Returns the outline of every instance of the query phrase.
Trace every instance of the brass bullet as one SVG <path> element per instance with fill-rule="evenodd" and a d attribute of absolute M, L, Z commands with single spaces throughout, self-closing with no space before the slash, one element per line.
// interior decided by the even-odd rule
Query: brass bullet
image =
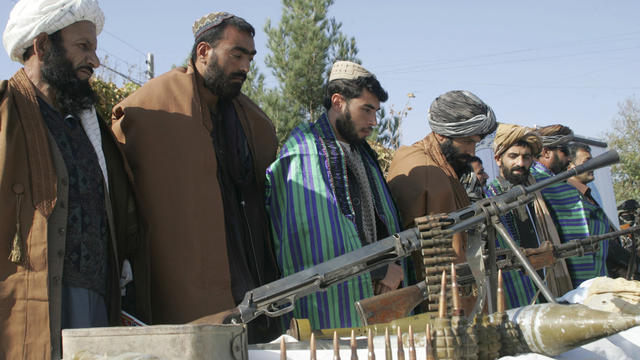
<path fill-rule="evenodd" d="M 409 325 L 409 359 L 412 360 L 417 360 L 416 357 L 416 351 L 415 347 L 413 330 L 411 325 Z"/>
<path fill-rule="evenodd" d="M 390 342 L 390 338 L 389 331 L 388 327 L 385 327 L 385 360 L 392 360 L 392 352 Z"/>
<path fill-rule="evenodd" d="M 433 355 L 433 350 L 431 332 L 431 328 L 429 323 L 426 324 L 425 335 L 425 344 L 426 360 L 435 360 L 434 353 Z"/>
<path fill-rule="evenodd" d="M 351 360 L 358 360 L 357 351 L 357 346 L 355 334 L 354 330 L 352 328 L 351 333 L 350 342 L 351 356 Z"/>
<path fill-rule="evenodd" d="M 316 360 L 316 342 L 315 335 L 312 331 L 310 341 L 310 360 Z"/>
<path fill-rule="evenodd" d="M 368 356 L 368 360 L 375 360 L 375 355 L 373 343 L 373 337 L 371 329 L 370 328 L 368 329 L 367 340 Z"/>
<path fill-rule="evenodd" d="M 446 273 L 444 270 L 442 271 L 441 286 L 439 300 L 439 318 L 446 318 L 447 313 L 446 292 Z"/>
<path fill-rule="evenodd" d="M 283 337 L 281 337 L 280 346 L 280 360 L 285 360 L 287 359 L 286 352 L 286 347 L 285 338 Z"/>
<path fill-rule="evenodd" d="M 397 329 L 397 360 L 405 360 L 404 350 L 403 348 L 402 335 L 400 326 L 398 326 Z"/>
<path fill-rule="evenodd" d="M 503 286 L 502 269 L 498 269 L 497 290 L 497 313 L 504 313 L 506 305 L 505 304 L 505 299 L 504 295 Z"/>

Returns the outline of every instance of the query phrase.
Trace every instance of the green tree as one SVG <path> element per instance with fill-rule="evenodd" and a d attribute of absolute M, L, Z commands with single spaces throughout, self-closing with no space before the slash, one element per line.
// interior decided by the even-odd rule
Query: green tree
<path fill-rule="evenodd" d="M 386 115 L 386 110 L 383 106 L 378 113 L 378 123 L 370 139 L 374 139 L 383 146 L 394 150 L 398 149 L 400 145 L 401 133 L 400 129 L 402 121 L 412 109 L 410 105 L 411 99 L 415 98 L 414 93 L 407 93 L 407 101 L 403 108 L 399 111 L 394 109 L 393 104 L 389 112 L 389 116 Z"/>
<path fill-rule="evenodd" d="M 348 37 L 341 32 L 341 24 L 334 19 L 328 17 L 328 9 L 335 0 L 282 0 L 283 7 L 280 21 L 277 26 L 273 26 L 268 18 L 264 28 L 268 38 L 267 47 L 270 51 L 264 61 L 278 83 L 277 87 L 271 90 L 264 88 L 261 95 L 254 94 L 258 102 L 265 106 L 265 112 L 275 121 L 279 139 L 283 141 L 294 127 L 304 121 L 314 121 L 323 111 L 322 104 L 324 85 L 334 60 L 349 60 L 358 62 L 355 39 Z M 254 86 L 264 85 L 264 78 L 255 71 Z"/>
<path fill-rule="evenodd" d="M 111 121 L 111 112 L 113 107 L 141 86 L 131 82 L 125 83 L 122 87 L 118 87 L 113 81 L 108 80 L 104 80 L 98 77 L 91 80 L 91 85 L 95 92 L 97 93 L 98 101 L 95 107 L 98 115 L 100 117 L 109 125 Z"/>
<path fill-rule="evenodd" d="M 630 199 L 640 200 L 640 99 L 635 97 L 631 97 L 619 104 L 619 110 L 617 115 L 612 122 L 612 130 L 606 133 L 607 141 L 610 147 L 616 150 L 620 156 L 620 162 L 612 167 L 612 173 L 614 184 L 614 190 L 616 198 L 619 201 Z"/>

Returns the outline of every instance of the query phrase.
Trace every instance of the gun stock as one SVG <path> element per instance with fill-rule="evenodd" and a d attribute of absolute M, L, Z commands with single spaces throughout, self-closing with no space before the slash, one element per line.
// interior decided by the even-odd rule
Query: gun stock
<path fill-rule="evenodd" d="M 399 289 L 369 298 L 360 300 L 355 302 L 355 306 L 361 318 L 366 320 L 363 325 L 385 323 L 397 319 L 405 317 L 429 295 L 425 281 L 422 281 L 415 285 Z"/>

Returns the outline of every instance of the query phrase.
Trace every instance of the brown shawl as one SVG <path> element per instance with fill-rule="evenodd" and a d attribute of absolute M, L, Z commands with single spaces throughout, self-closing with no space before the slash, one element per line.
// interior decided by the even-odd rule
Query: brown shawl
<path fill-rule="evenodd" d="M 430 133 L 422 140 L 417 142 L 410 146 L 403 146 L 396 153 L 390 167 L 388 177 L 388 184 L 399 209 L 404 229 L 412 225 L 415 218 L 426 215 L 451 212 L 470 205 L 470 201 L 454 170 L 448 163 L 440 150 L 439 144 L 434 133 Z M 466 239 L 466 233 L 459 233 L 454 235 L 454 246 L 459 262 L 466 261 L 464 251 Z"/>
<path fill-rule="evenodd" d="M 217 162 L 211 137 L 212 123 L 208 106 L 202 99 L 203 81 L 191 67 L 177 68 L 150 81 L 113 109 L 113 130 L 122 145 L 133 172 L 135 185 L 141 198 L 141 208 L 149 227 L 148 235 L 151 260 L 151 295 L 153 324 L 185 323 L 235 306 L 230 289 L 229 261 L 227 254 L 223 203 L 217 176 Z M 263 194 L 265 169 L 275 158 L 277 143 L 274 129 L 269 119 L 250 99 L 241 94 L 232 102 L 245 132 L 254 162 L 254 170 Z"/>

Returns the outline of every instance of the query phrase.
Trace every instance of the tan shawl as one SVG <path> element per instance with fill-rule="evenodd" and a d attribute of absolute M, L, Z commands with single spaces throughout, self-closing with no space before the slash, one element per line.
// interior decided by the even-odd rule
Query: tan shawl
<path fill-rule="evenodd" d="M 422 140 L 417 142 L 410 146 L 403 146 L 396 153 L 389 169 L 388 182 L 391 191 L 400 213 L 403 226 L 405 228 L 413 225 L 413 220 L 418 217 L 430 214 L 451 212 L 470 205 L 470 201 L 454 170 L 447 162 L 441 151 L 434 133 L 430 133 Z M 454 236 L 454 249 L 460 262 L 466 261 L 464 251 L 466 240 L 466 233 L 459 233 Z"/>
<path fill-rule="evenodd" d="M 217 175 L 217 162 L 211 137 L 212 123 L 208 106 L 202 99 L 203 81 L 192 68 L 176 68 L 150 81 L 113 109 L 113 130 L 121 144 L 132 170 L 136 187 L 140 195 L 141 207 L 149 226 L 152 316 L 154 324 L 185 323 L 235 306 L 231 292 L 222 197 Z M 233 102 L 239 119 L 247 137 L 259 186 L 263 189 L 265 169 L 274 160 L 277 147 L 275 131 L 269 119 L 250 99 L 241 94 Z"/>

